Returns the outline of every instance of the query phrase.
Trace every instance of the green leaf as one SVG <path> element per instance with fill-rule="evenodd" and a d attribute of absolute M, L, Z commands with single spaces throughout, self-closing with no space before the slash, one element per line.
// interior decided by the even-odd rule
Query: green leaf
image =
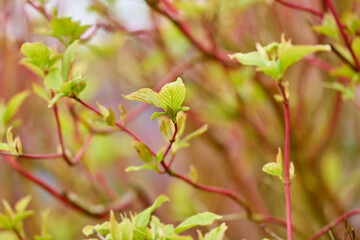
<path fill-rule="evenodd" d="M 15 205 L 15 209 L 17 212 L 21 212 L 25 210 L 30 202 L 32 198 L 29 194 L 28 196 L 25 197 L 20 199 Z"/>
<path fill-rule="evenodd" d="M 283 169 L 283 165 L 282 152 L 280 146 L 278 149 L 278 153 L 276 157 L 276 163 L 280 171 L 280 172 L 282 176 Z"/>
<path fill-rule="evenodd" d="M 299 61 L 306 56 L 312 53 L 320 51 L 331 51 L 331 47 L 328 45 L 302 45 L 292 46 L 292 45 L 289 40 L 289 42 L 283 42 L 279 46 L 279 71 L 283 73 L 287 70 L 288 67 Z"/>
<path fill-rule="evenodd" d="M 125 172 L 130 172 L 144 170 L 146 169 L 151 170 L 156 170 L 153 168 L 155 167 L 149 164 L 143 164 L 145 165 L 137 166 L 130 166 L 125 169 Z"/>
<path fill-rule="evenodd" d="M 175 82 L 169 83 L 165 85 L 157 95 L 157 99 L 161 107 L 166 111 L 168 111 L 168 107 L 172 109 L 174 111 L 178 110 L 182 104 L 184 102 L 186 93 L 186 89 L 183 82 L 181 78 L 178 78 Z"/>
<path fill-rule="evenodd" d="M 121 115 L 120 120 L 121 118 L 121 123 L 124 124 L 125 122 L 126 113 L 124 107 L 121 105 L 119 105 L 119 109 L 121 113 Z"/>
<path fill-rule="evenodd" d="M 144 102 L 152 105 L 159 108 L 161 107 L 157 99 L 158 94 L 151 89 L 147 88 L 143 88 L 138 90 L 137 91 L 124 96 L 123 97 L 129 100 Z"/>
<path fill-rule="evenodd" d="M 109 110 L 109 114 L 106 119 L 107 124 L 110 126 L 114 126 L 116 122 L 116 118 L 114 113 L 111 107 Z"/>
<path fill-rule="evenodd" d="M 5 124 L 9 122 L 16 112 L 17 112 L 21 105 L 24 101 L 29 95 L 29 93 L 28 91 L 25 91 L 21 92 L 12 97 L 7 104 L 7 106 L 4 115 L 4 122 Z"/>
<path fill-rule="evenodd" d="M 244 65 L 251 66 L 266 66 L 266 63 L 264 59 L 262 58 L 258 52 L 252 52 L 248 53 L 236 53 L 228 56 L 232 59 L 234 59 L 234 58 L 242 64 Z"/>
<path fill-rule="evenodd" d="M 109 115 L 109 111 L 106 107 L 102 106 L 99 102 L 96 102 L 96 104 L 102 116 L 102 117 L 106 119 Z"/>
<path fill-rule="evenodd" d="M 33 62 L 33 60 L 29 58 L 24 58 L 22 59 L 21 59 L 20 63 L 26 67 L 30 70 L 37 75 L 42 78 L 45 76 L 44 71 L 43 69 Z"/>
<path fill-rule="evenodd" d="M 8 144 L 0 142 L 0 151 L 2 151 L 9 152 L 10 150 L 10 148 Z"/>
<path fill-rule="evenodd" d="M 290 166 L 289 170 L 290 176 L 290 180 L 292 180 L 295 176 L 295 168 L 293 162 L 290 162 Z"/>
<path fill-rule="evenodd" d="M 68 81 L 69 77 L 70 70 L 74 59 L 75 57 L 76 51 L 79 45 L 79 40 L 75 41 L 70 45 L 67 48 L 64 54 L 62 64 L 62 77 L 64 82 Z"/>
<path fill-rule="evenodd" d="M 13 225 L 16 227 L 18 227 L 18 223 L 19 225 L 22 221 L 23 220 L 28 217 L 33 215 L 35 213 L 31 210 L 27 210 L 29 211 L 24 211 L 16 213 L 16 214 L 13 221 Z"/>
<path fill-rule="evenodd" d="M 159 163 L 163 160 L 165 149 L 165 147 L 162 148 L 157 152 L 156 157 L 156 167 L 157 167 Z"/>
<path fill-rule="evenodd" d="M 334 39 L 334 40 L 338 40 L 340 35 L 339 36 L 339 31 L 335 20 L 332 14 L 328 13 L 324 15 L 321 25 L 317 25 L 313 27 L 314 31 Z"/>
<path fill-rule="evenodd" d="M 181 141 L 186 142 L 187 142 L 196 137 L 201 135 L 207 131 L 208 127 L 207 123 L 206 125 L 205 123 L 204 125 L 192 133 L 188 135 Z"/>
<path fill-rule="evenodd" d="M 60 18 L 54 17 L 50 23 L 50 27 L 52 31 L 51 35 L 59 39 L 62 43 L 66 45 L 70 44 L 80 37 L 89 27 L 89 25 L 87 25 L 81 26 L 79 21 L 74 21 L 70 18 L 68 17 L 64 17 Z M 66 40 L 65 42 L 63 37 L 66 37 L 67 41 Z"/>
<path fill-rule="evenodd" d="M 175 228 L 174 232 L 178 234 L 189 229 L 201 225 L 199 226 L 204 226 L 212 224 L 215 220 L 223 218 L 221 216 L 208 212 L 204 212 L 196 215 L 192 216 L 188 218 L 182 222 Z"/>
<path fill-rule="evenodd" d="M 263 171 L 268 174 L 275 176 L 281 177 L 282 176 L 282 172 L 279 166 L 277 166 L 279 165 L 273 162 L 271 162 L 266 164 L 265 164 L 262 169 L 262 171 Z"/>
<path fill-rule="evenodd" d="M 10 208 L 10 204 L 7 201 L 3 199 L 2 201 L 4 208 L 5 213 L 8 219 L 10 219 L 11 223 L 12 222 L 15 216 L 15 214 L 11 207 Z"/>
<path fill-rule="evenodd" d="M 41 98 L 48 102 L 51 98 L 51 97 L 48 91 L 47 91 L 41 86 L 37 84 L 34 83 L 32 84 L 33 92 Z"/>
<path fill-rule="evenodd" d="M 130 220 L 126 218 L 120 224 L 118 228 L 120 233 L 120 240 L 132 240 L 133 238 L 133 230 L 134 232 L 133 226 Z"/>
<path fill-rule="evenodd" d="M 21 48 L 21 53 L 27 57 L 32 60 L 33 63 L 42 69 L 44 69 L 50 57 L 51 52 L 50 50 L 45 44 L 35 42 L 37 43 L 24 43 Z"/>
<path fill-rule="evenodd" d="M 0 213 L 0 229 L 6 229 L 10 230 L 12 227 L 11 221 L 12 222 L 11 218 L 8 218 L 10 217 L 3 215 L 5 214 Z"/>
<path fill-rule="evenodd" d="M 162 115 L 166 115 L 166 112 L 154 112 L 151 117 L 150 121 L 151 121 Z"/>
<path fill-rule="evenodd" d="M 170 119 L 166 117 L 161 117 L 160 119 L 159 117 L 160 128 L 162 135 L 165 139 L 165 140 L 170 141 L 168 140 L 172 139 L 174 132 L 174 128 L 172 123 Z"/>
<path fill-rule="evenodd" d="M 104 236 L 110 233 L 110 223 L 107 221 L 101 224 L 98 224 L 94 226 L 89 225 L 84 227 L 82 230 L 83 234 L 87 236 L 89 236 L 95 232 L 92 230 L 96 230 L 99 233 Z"/>
<path fill-rule="evenodd" d="M 121 229 L 119 228 L 119 224 L 116 220 L 114 214 L 113 210 L 112 212 L 111 210 L 110 217 L 110 231 L 111 239 L 114 240 L 121 240 L 120 235 L 121 235 L 121 231 L 120 231 Z"/>
<path fill-rule="evenodd" d="M 74 79 L 63 84 L 61 88 L 61 92 L 63 92 L 66 96 L 73 97 L 78 97 L 81 92 L 85 89 L 86 85 L 86 79 L 84 78 L 79 77 Z"/>
<path fill-rule="evenodd" d="M 146 163 L 152 163 L 153 161 L 152 153 L 151 152 L 147 146 L 143 143 L 138 141 L 134 141 L 133 140 L 132 145 L 138 153 L 139 158 Z"/>
<path fill-rule="evenodd" d="M 60 72 L 58 68 L 53 68 L 46 76 L 44 80 L 44 83 L 46 87 L 55 91 L 60 91 L 61 87 L 63 83 L 63 81 L 60 75 Z"/>
<path fill-rule="evenodd" d="M 168 197 L 167 197 L 164 195 L 160 195 L 155 201 L 152 206 L 149 207 L 140 213 L 136 216 L 135 225 L 137 227 L 145 227 L 149 224 L 150 218 L 151 215 L 154 210 L 159 207 L 165 202 L 169 201 Z"/>
<path fill-rule="evenodd" d="M 263 47 L 257 43 L 256 45 L 257 51 L 252 52 L 243 54 L 244 53 L 238 53 L 230 56 L 230 58 L 234 58 L 244 65 L 255 66 L 257 71 L 262 72 L 274 79 L 274 80 L 279 81 L 283 76 L 288 67 L 299 61 L 304 57 L 309 54 L 319 51 L 330 51 L 331 47 L 328 45 L 297 45 L 293 46 L 290 40 L 286 41 L 284 36 L 282 34 L 281 43 L 277 43 L 273 42 Z"/>
<path fill-rule="evenodd" d="M 213 229 L 208 233 L 205 235 L 204 240 L 222 240 L 224 236 L 225 230 L 226 232 L 227 227 L 225 223 L 222 223 L 220 226 L 220 227 Z"/>
<path fill-rule="evenodd" d="M 191 180 L 195 183 L 197 182 L 198 178 L 198 173 L 196 168 L 192 165 L 190 167 L 190 171 L 189 176 Z"/>
<path fill-rule="evenodd" d="M 49 101 L 48 106 L 48 108 L 50 108 L 61 98 L 65 96 L 67 96 L 62 92 L 61 92 L 57 94 Z"/>
<path fill-rule="evenodd" d="M 177 125 L 178 129 L 176 137 L 177 139 L 181 137 L 183 135 L 185 128 L 186 124 L 186 120 L 187 116 L 185 113 L 181 112 L 177 115 Z"/>

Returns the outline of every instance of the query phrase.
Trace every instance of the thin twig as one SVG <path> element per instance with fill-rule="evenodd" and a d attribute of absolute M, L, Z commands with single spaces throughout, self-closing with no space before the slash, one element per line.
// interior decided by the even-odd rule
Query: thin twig
<path fill-rule="evenodd" d="M 343 39 L 346 46 L 350 52 L 351 55 L 355 63 L 358 72 L 359 70 L 360 72 L 360 65 L 358 60 L 351 46 L 351 44 L 344 30 L 344 27 L 341 22 L 339 17 L 331 0 L 325 0 L 326 5 L 327 5 L 331 12 L 335 20 L 341 35 Z"/>
<path fill-rule="evenodd" d="M 281 4 L 290 8 L 291 8 L 302 11 L 309 13 L 320 18 L 323 18 L 324 14 L 315 10 L 314 9 L 299 5 L 291 2 L 280 0 L 274 0 L 277 2 Z"/>
<path fill-rule="evenodd" d="M 293 239 L 292 234 L 292 230 L 291 209 L 290 184 L 291 184 L 290 173 L 290 162 L 289 158 L 290 144 L 290 120 L 289 103 L 285 89 L 284 85 L 281 83 L 278 84 L 280 90 L 283 97 L 284 114 L 285 122 L 285 149 L 284 153 L 285 157 L 285 165 L 284 163 L 285 171 L 285 179 L 284 186 L 285 184 L 286 206 L 286 211 L 287 233 L 287 238 L 288 240 L 292 240 Z"/>
<path fill-rule="evenodd" d="M 355 215 L 356 215 L 360 214 L 360 209 L 355 209 L 343 215 L 332 222 L 325 226 L 309 239 L 310 240 L 315 240 L 319 238 L 323 235 L 327 233 L 330 229 L 334 227 L 345 220 L 347 218 L 349 218 Z"/>

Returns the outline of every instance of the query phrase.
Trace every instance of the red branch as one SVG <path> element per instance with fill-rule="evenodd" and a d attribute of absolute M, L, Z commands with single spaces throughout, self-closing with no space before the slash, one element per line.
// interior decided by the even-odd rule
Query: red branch
<path fill-rule="evenodd" d="M 334 227 L 345 220 L 347 218 L 349 218 L 355 215 L 356 215 L 360 214 L 360 209 L 355 209 L 343 215 L 329 224 L 325 226 L 309 239 L 310 240 L 315 240 L 319 238 L 323 235 L 327 233 L 330 229 Z"/>
<path fill-rule="evenodd" d="M 290 8 L 291 8 L 302 11 L 309 13 L 320 18 L 323 18 L 324 14 L 321 12 L 319 12 L 311 8 L 310 8 L 296 4 L 281 0 L 274 0 L 277 2 L 281 4 Z"/>
<path fill-rule="evenodd" d="M 82 206 L 69 198 L 70 194 L 65 191 L 59 191 L 52 187 L 46 183 L 41 179 L 35 176 L 31 173 L 25 169 L 20 166 L 17 161 L 16 161 L 10 156 L 3 156 L 11 167 L 26 178 L 37 185 L 43 189 L 51 195 L 56 199 L 61 202 L 66 206 L 68 206 L 80 212 L 84 213 L 89 216 L 99 218 L 103 218 L 107 217 L 110 211 L 110 208 L 105 208 L 101 211 L 96 211 L 86 207 Z M 129 207 L 132 203 L 133 199 L 130 199 L 126 201 L 121 203 L 120 205 L 111 209 L 116 209 L 116 211 L 121 211 Z"/>
<path fill-rule="evenodd" d="M 290 163 L 289 159 L 290 143 L 290 120 L 289 103 L 286 92 L 285 93 L 285 88 L 280 82 L 278 85 L 282 94 L 284 100 L 283 104 L 284 106 L 285 128 L 285 149 L 284 153 L 285 157 L 285 165 L 284 163 L 285 171 L 285 179 L 284 186 L 285 184 L 286 206 L 286 212 L 287 232 L 287 238 L 288 240 L 292 240 L 292 230 L 291 209 L 290 184 L 291 184 L 290 173 Z"/>
<path fill-rule="evenodd" d="M 351 46 L 351 44 L 344 30 L 344 26 L 343 26 L 337 13 L 335 9 L 333 4 L 332 4 L 331 0 L 325 0 L 326 5 L 328 6 L 334 17 L 341 35 L 344 41 L 346 46 L 350 52 L 353 59 L 355 63 L 357 70 L 360 71 L 360 65 L 358 60 Z"/>

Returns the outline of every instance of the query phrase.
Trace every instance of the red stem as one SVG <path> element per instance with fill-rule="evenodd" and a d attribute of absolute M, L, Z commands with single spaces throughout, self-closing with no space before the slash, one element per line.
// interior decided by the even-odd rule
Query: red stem
<path fill-rule="evenodd" d="M 353 59 L 355 63 L 357 70 L 360 71 L 360 65 L 358 60 L 352 48 L 349 40 L 346 34 L 345 35 L 344 27 L 341 22 L 339 17 L 331 0 L 325 0 L 325 2 L 328 7 L 332 13 L 332 14 L 334 17 L 341 35 L 344 41 L 346 46 L 350 52 Z"/>
<path fill-rule="evenodd" d="M 360 214 L 360 209 L 355 209 L 343 215 L 329 224 L 325 226 L 309 239 L 310 240 L 315 240 L 319 238 L 323 235 L 327 233 L 330 229 L 334 227 L 345 220 L 345 219 L 353 216 L 356 215 Z"/>
<path fill-rule="evenodd" d="M 121 123 L 117 122 L 115 124 L 116 128 L 117 127 L 123 131 L 127 133 L 131 136 L 136 140 L 143 143 L 145 142 L 141 139 L 131 131 L 123 125 Z M 76 98 L 75 100 L 77 101 L 85 107 L 90 110 L 97 114 L 97 115 L 102 116 L 102 115 L 99 111 L 81 100 L 82 99 Z M 156 156 L 156 152 L 149 148 L 150 152 L 155 156 Z"/>
<path fill-rule="evenodd" d="M 11 167 L 26 178 L 40 187 L 65 205 L 70 207 L 78 211 L 86 214 L 91 217 L 102 218 L 106 217 L 109 213 L 110 209 L 106 207 L 103 211 L 97 212 L 91 211 L 91 210 L 78 204 L 67 197 L 69 194 L 65 191 L 59 191 L 49 185 L 41 179 L 35 176 L 31 173 L 25 169 L 20 166 L 17 161 L 16 161 L 10 156 L 3 155 L 4 159 L 5 158 Z M 132 200 L 121 203 L 120 205 L 111 209 L 116 209 L 116 211 L 120 211 L 127 208 L 132 204 Z"/>
<path fill-rule="evenodd" d="M 191 25 L 188 24 L 180 21 L 176 19 L 169 13 L 165 10 L 160 9 L 158 6 L 153 5 L 149 5 L 151 8 L 168 19 L 180 29 L 181 31 L 192 44 L 199 50 L 206 55 L 211 57 L 217 60 L 226 65 L 230 66 L 235 64 L 237 65 L 239 64 L 235 60 L 231 60 L 227 55 L 231 53 L 219 48 L 208 47 L 204 41 L 197 40 L 191 33 L 190 28 L 191 30 Z M 169 2 L 168 5 L 170 4 Z"/>
<path fill-rule="evenodd" d="M 90 134 L 76 155 L 73 160 L 73 164 L 77 164 L 85 153 L 86 151 L 89 147 L 91 143 L 93 135 L 91 134 Z"/>
<path fill-rule="evenodd" d="M 323 18 L 324 14 L 315 10 L 314 9 L 299 5 L 285 1 L 281 0 L 274 0 L 277 2 L 281 4 L 290 8 L 291 8 L 302 11 L 307 12 L 314 15 L 315 16 L 320 17 L 318 18 Z"/>
<path fill-rule="evenodd" d="M 42 6 L 38 4 L 36 4 L 31 0 L 27 0 L 27 4 L 28 3 L 40 13 L 48 20 L 50 21 L 52 18 L 52 16 L 46 12 L 45 8 Z"/>
<path fill-rule="evenodd" d="M 0 155 L 12 156 L 21 158 L 34 159 L 42 160 L 45 159 L 51 159 L 62 158 L 63 155 L 61 153 L 55 154 L 21 154 L 21 155 L 14 153 L 0 151 Z"/>
<path fill-rule="evenodd" d="M 71 166 L 73 165 L 72 161 L 70 160 L 65 151 L 65 149 L 63 137 L 61 127 L 61 125 L 58 112 L 57 104 L 54 104 L 53 107 L 53 109 L 56 121 L 57 129 L 58 136 L 61 149 L 62 153 L 62 155 L 67 164 Z M 54 94 L 55 93 L 52 93 L 52 98 Z"/>
<path fill-rule="evenodd" d="M 285 157 L 285 165 L 284 163 L 285 171 L 285 179 L 284 183 L 285 187 L 286 212 L 287 232 L 287 238 L 288 240 L 292 240 L 293 239 L 292 234 L 292 230 L 291 209 L 290 184 L 291 184 L 290 173 L 290 163 L 289 159 L 290 145 L 290 119 L 289 102 L 286 94 L 284 85 L 281 83 L 278 84 L 284 100 L 283 104 L 284 108 L 285 128 L 285 149 L 284 153 Z"/>

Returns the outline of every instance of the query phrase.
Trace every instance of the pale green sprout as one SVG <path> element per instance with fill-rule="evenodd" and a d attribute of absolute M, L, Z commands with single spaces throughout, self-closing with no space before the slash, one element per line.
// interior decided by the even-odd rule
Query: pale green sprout
<path fill-rule="evenodd" d="M 230 58 L 234 58 L 244 65 L 253 66 L 257 67 L 256 70 L 264 73 L 272 78 L 277 81 L 281 80 L 286 70 L 292 65 L 299 61 L 306 56 L 315 52 L 322 51 L 330 51 L 331 47 L 328 45 L 292 45 L 291 40 L 286 40 L 283 34 L 280 43 L 273 42 L 265 46 L 261 46 L 258 42 L 256 46 L 257 51 L 246 53 L 237 53 L 230 55 L 229 54 Z"/>

